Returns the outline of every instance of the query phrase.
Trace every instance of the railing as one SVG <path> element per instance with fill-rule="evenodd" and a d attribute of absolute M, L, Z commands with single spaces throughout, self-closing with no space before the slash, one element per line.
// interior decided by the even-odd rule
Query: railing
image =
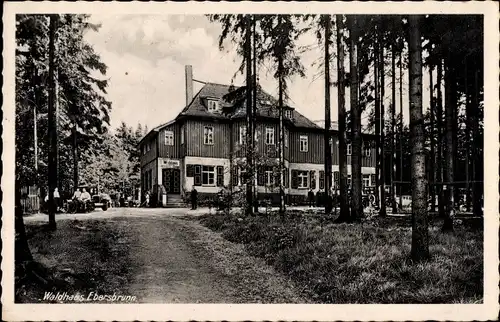
<path fill-rule="evenodd" d="M 24 214 L 31 214 L 36 213 L 40 211 L 40 191 L 38 187 L 34 186 L 29 186 L 31 187 L 22 187 L 21 190 L 21 201 L 22 209 Z"/>

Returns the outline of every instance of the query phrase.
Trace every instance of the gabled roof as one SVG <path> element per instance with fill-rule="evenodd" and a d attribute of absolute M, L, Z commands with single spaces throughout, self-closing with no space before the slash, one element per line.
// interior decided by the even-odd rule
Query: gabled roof
<path fill-rule="evenodd" d="M 245 98 L 246 86 L 239 87 L 214 83 L 206 83 L 194 97 L 192 101 L 181 111 L 175 119 L 154 128 L 145 136 L 141 139 L 140 144 L 154 133 L 159 131 L 163 128 L 176 122 L 179 118 L 187 116 L 200 117 L 204 117 L 212 119 L 228 120 L 246 117 Z M 277 106 L 278 102 L 276 98 L 265 92 L 259 85 L 257 93 L 257 115 L 261 117 L 275 119 L 279 118 Z M 322 128 L 300 113 L 292 107 L 286 105 L 286 108 L 291 110 L 292 118 L 286 118 L 287 122 L 298 128 L 304 128 L 320 130 Z M 220 112 L 210 112 L 205 105 L 204 99 L 218 99 L 222 108 Z"/>
<path fill-rule="evenodd" d="M 156 133 L 160 131 L 162 129 L 170 125 L 175 123 L 175 120 L 171 120 L 171 121 L 164 123 L 158 126 L 157 126 L 148 132 L 146 135 L 142 137 L 138 144 L 139 147 L 144 140 L 152 135 L 152 133 Z"/>
<path fill-rule="evenodd" d="M 230 86 L 226 85 L 211 83 L 206 83 L 202 88 L 195 96 L 189 105 L 186 106 L 179 114 L 176 119 L 182 116 L 198 116 L 205 117 L 226 119 L 228 117 L 219 113 L 213 113 L 208 111 L 207 107 L 203 105 L 202 98 L 217 98 L 222 99 L 224 95 L 230 93 Z"/>
<path fill-rule="evenodd" d="M 178 117 L 183 116 L 192 116 L 207 117 L 217 119 L 229 119 L 242 118 L 246 116 L 245 92 L 247 88 L 211 83 L 207 83 L 202 88 L 195 96 L 191 103 L 182 110 Z M 272 96 L 264 91 L 259 87 L 257 98 L 257 115 L 262 117 L 271 118 L 278 118 L 277 100 Z M 302 128 L 306 128 L 321 129 L 316 124 L 291 107 L 287 106 L 291 110 L 292 116 L 291 121 L 294 126 Z M 230 113 L 217 113 L 209 112 L 203 102 L 202 98 L 218 98 L 224 109 L 229 108 Z"/>

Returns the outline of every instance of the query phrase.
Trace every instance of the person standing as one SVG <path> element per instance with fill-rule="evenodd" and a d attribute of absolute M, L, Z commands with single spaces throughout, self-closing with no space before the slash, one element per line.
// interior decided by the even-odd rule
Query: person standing
<path fill-rule="evenodd" d="M 197 203 L 198 193 L 195 187 L 193 186 L 191 193 L 191 198 L 192 210 L 198 209 L 197 208 Z"/>
<path fill-rule="evenodd" d="M 314 192 L 312 188 L 311 187 L 308 193 L 308 199 L 309 207 L 313 207 L 314 205 L 314 201 L 315 197 Z"/>
<path fill-rule="evenodd" d="M 56 207 L 56 211 L 59 211 L 60 209 L 60 194 L 57 187 L 56 189 L 55 187 L 54 194 L 54 200 Z"/>

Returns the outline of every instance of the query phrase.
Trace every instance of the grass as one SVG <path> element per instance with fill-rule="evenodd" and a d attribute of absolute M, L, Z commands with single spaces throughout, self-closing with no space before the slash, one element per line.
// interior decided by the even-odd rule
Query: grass
<path fill-rule="evenodd" d="M 109 221 L 88 220 L 84 222 L 75 220 L 58 221 L 58 229 L 53 232 L 47 230 L 45 225 L 32 223 L 26 226 L 28 241 L 34 258 L 33 262 L 28 263 L 29 267 L 16 267 L 15 273 L 16 277 L 16 288 L 15 302 L 20 303 L 48 303 L 52 302 L 43 299 L 45 292 L 76 294 L 85 295 L 92 291 L 101 294 L 112 294 L 116 291 L 123 294 L 122 285 L 127 283 L 127 260 L 128 252 L 125 246 L 118 241 L 124 237 L 117 232 Z"/>
<path fill-rule="evenodd" d="M 457 227 L 454 234 L 443 234 L 439 229 L 439 223 L 432 224 L 429 231 L 431 259 L 423 263 L 412 263 L 409 258 L 411 241 L 411 223 L 406 219 L 384 219 L 356 224 L 334 224 L 317 216 L 289 213 L 283 222 L 277 215 L 261 215 L 252 217 L 218 214 L 200 217 L 202 224 L 215 231 L 221 232 L 223 237 L 232 242 L 244 244 L 250 254 L 265 259 L 267 263 L 291 278 L 314 301 L 324 303 L 482 303 L 483 293 L 483 237 L 482 230 L 461 226 Z"/>

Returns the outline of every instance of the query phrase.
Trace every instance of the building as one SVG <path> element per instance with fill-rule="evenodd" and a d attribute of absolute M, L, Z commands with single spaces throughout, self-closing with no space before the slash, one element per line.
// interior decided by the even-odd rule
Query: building
<path fill-rule="evenodd" d="M 175 119 L 153 129 L 138 143 L 141 151 L 141 185 L 142 191 L 156 192 L 159 185 L 164 185 L 170 200 L 175 200 L 187 195 L 194 185 L 198 191 L 200 198 L 215 196 L 223 186 L 228 186 L 232 189 L 241 189 L 244 173 L 238 163 L 245 159 L 244 142 L 246 130 L 246 109 L 244 89 L 226 85 L 206 83 L 197 94 L 193 96 L 193 78 L 191 66 L 186 66 L 186 106 Z M 304 201 L 310 188 L 317 192 L 324 188 L 324 128 L 310 120 L 290 106 L 286 106 L 284 112 L 284 163 L 285 167 L 284 182 L 288 203 L 299 203 Z M 259 89 L 257 99 L 256 141 L 259 160 L 278 161 L 278 113 L 276 99 Z M 364 186 L 372 186 L 374 182 L 375 166 L 374 135 L 363 134 L 364 139 L 362 168 Z M 260 166 L 257 175 L 259 199 L 268 196 L 276 200 L 280 190 L 273 186 L 277 179 L 271 167 Z M 332 156 L 334 179 L 338 183 L 338 142 L 335 138 L 338 134 L 338 129 L 334 126 L 332 130 Z M 350 178 L 350 163 L 351 145 L 347 144 L 348 173 Z"/>

